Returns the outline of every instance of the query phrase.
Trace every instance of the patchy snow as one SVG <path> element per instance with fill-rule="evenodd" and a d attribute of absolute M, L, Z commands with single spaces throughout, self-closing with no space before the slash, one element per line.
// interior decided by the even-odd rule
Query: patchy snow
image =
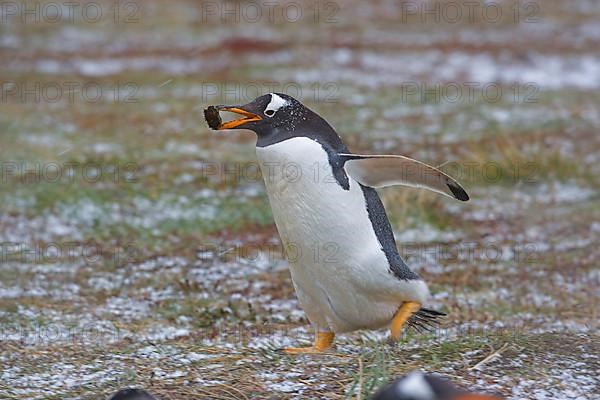
<path fill-rule="evenodd" d="M 190 335 L 190 330 L 186 328 L 179 328 L 171 326 L 157 326 L 155 327 L 151 327 L 144 336 L 147 340 L 156 341 L 154 340 L 162 341 L 169 340 Z"/>
<path fill-rule="evenodd" d="M 395 232 L 395 240 L 400 243 L 417 243 L 438 241 L 447 242 L 457 241 L 460 237 L 460 234 L 456 232 L 441 231 L 428 224 L 421 224 L 415 228 L 404 229 L 402 232 Z"/>
<path fill-rule="evenodd" d="M 527 54 L 526 59 L 497 57 L 489 53 L 470 53 L 455 51 L 449 53 L 436 50 L 415 52 L 407 51 L 399 53 L 386 53 L 354 50 L 352 55 L 359 62 L 360 68 L 354 64 L 347 66 L 342 65 L 334 69 L 324 70 L 319 68 L 299 70 L 293 70 L 282 76 L 282 81 L 287 79 L 303 84 L 314 82 L 354 82 L 371 89 L 379 89 L 392 86 L 401 86 L 407 83 L 424 83 L 423 77 L 438 77 L 439 83 L 458 82 L 478 82 L 481 87 L 489 83 L 509 86 L 517 82 L 524 84 L 532 82 L 542 89 L 578 88 L 585 89 L 600 88 L 600 56 L 591 54 L 575 55 L 542 54 L 531 51 Z M 436 83 L 430 79 L 424 82 Z M 402 65 L 403 69 L 398 69 L 398 65 Z"/>
<path fill-rule="evenodd" d="M 591 395 L 597 392 L 597 372 L 584 368 L 586 365 L 582 363 L 575 363 L 570 365 L 565 364 L 563 369 L 554 369 L 550 370 L 543 389 L 538 380 L 534 380 L 524 379 L 516 383 L 512 388 L 512 395 L 508 398 L 516 400 L 526 398 L 538 400 L 564 399 L 583 400 L 592 399 Z"/>
<path fill-rule="evenodd" d="M 111 314 L 122 317 L 132 318 L 142 318 L 149 315 L 150 310 L 148 302 L 128 297 L 110 297 L 107 302 L 105 307 L 100 307 L 98 311 L 102 311 Z"/>
<path fill-rule="evenodd" d="M 271 390 L 276 392 L 291 393 L 302 393 L 302 389 L 303 389 L 307 386 L 300 382 L 286 381 L 288 382 L 277 382 L 277 383 L 266 381 L 266 386 Z"/>
<path fill-rule="evenodd" d="M 571 203 L 584 201 L 589 199 L 597 193 L 591 188 L 581 186 L 576 183 L 570 182 L 566 183 L 556 182 L 548 183 L 544 183 L 540 185 L 534 194 L 536 201 L 543 204 L 554 203 L 552 202 L 561 203 Z"/>

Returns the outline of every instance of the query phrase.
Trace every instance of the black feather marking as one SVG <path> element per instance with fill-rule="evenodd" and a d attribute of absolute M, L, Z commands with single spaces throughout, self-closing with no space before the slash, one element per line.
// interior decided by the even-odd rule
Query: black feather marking
<path fill-rule="evenodd" d="M 442 312 L 430 309 L 421 308 L 416 314 L 421 316 L 428 315 L 436 317 L 440 316 L 441 317 L 448 315 Z"/>
<path fill-rule="evenodd" d="M 438 326 L 434 323 L 414 318 L 413 318 L 409 320 L 409 325 L 416 325 L 421 327 L 429 331 L 433 330 Z"/>
<path fill-rule="evenodd" d="M 453 181 L 447 181 L 447 185 L 450 190 L 457 199 L 463 201 L 468 201 L 469 197 L 465 190 Z"/>
<path fill-rule="evenodd" d="M 365 198 L 368 215 L 377 238 L 386 257 L 390 267 L 390 273 L 401 280 L 416 280 L 420 279 L 419 275 L 410 270 L 400 255 L 397 249 L 395 240 L 391 226 L 383 205 L 375 189 L 359 184 Z"/>
<path fill-rule="evenodd" d="M 327 154 L 330 165 L 332 169 L 333 175 L 339 185 L 345 190 L 350 190 L 349 179 L 343 167 L 344 161 L 338 154 L 336 151 L 325 145 L 321 144 L 322 147 Z"/>
<path fill-rule="evenodd" d="M 425 331 L 426 332 L 430 332 L 434 331 L 434 327 L 428 325 L 424 323 L 416 321 L 417 320 L 411 320 L 408 322 L 408 326 L 414 329 L 418 332 L 421 333 Z"/>
<path fill-rule="evenodd" d="M 408 322 L 408 326 L 413 329 L 418 333 L 422 333 L 424 332 L 424 328 L 420 325 L 414 323 Z"/>
<path fill-rule="evenodd" d="M 445 313 L 434 310 L 422 308 L 414 314 L 411 317 L 407 322 L 408 326 L 414 329 L 420 333 L 424 330 L 428 332 L 433 332 L 439 325 L 441 321 L 446 315 Z"/>
<path fill-rule="evenodd" d="M 417 315 L 413 315 L 413 320 L 416 322 L 424 324 L 428 326 L 430 326 L 435 327 L 436 323 L 430 319 L 423 318 L 422 316 Z"/>

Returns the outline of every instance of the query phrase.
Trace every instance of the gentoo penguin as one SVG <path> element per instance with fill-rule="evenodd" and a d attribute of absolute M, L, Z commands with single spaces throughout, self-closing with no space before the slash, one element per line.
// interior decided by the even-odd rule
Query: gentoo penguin
<path fill-rule="evenodd" d="M 423 329 L 443 313 L 421 308 L 430 294 L 427 285 L 419 275 L 409 269 L 398 252 L 390 223 L 375 188 L 393 185 L 423 187 L 462 201 L 470 199 L 464 189 L 452 178 L 435 168 L 404 156 L 352 154 L 332 127 L 327 121 L 292 97 L 279 93 L 269 93 L 241 106 L 212 106 L 205 110 L 205 117 L 210 127 L 217 130 L 236 129 L 249 129 L 257 134 L 256 152 L 262 172 L 276 225 L 286 252 L 292 279 L 299 302 L 316 331 L 314 346 L 284 349 L 289 353 L 308 353 L 321 352 L 331 347 L 336 333 L 365 329 L 376 329 L 391 324 L 391 339 L 398 339 L 405 323 Z M 219 111 L 235 112 L 243 118 L 222 123 Z"/>
<path fill-rule="evenodd" d="M 372 398 L 372 400 L 502 400 L 498 397 L 472 393 L 459 389 L 449 381 L 437 375 L 425 374 L 419 371 L 414 371 L 401 378 L 394 381 L 377 392 Z"/>
<path fill-rule="evenodd" d="M 142 389 L 126 388 L 127 389 L 122 389 L 117 392 L 108 399 L 110 400 L 156 400 L 156 398 L 151 395 L 146 391 Z"/>

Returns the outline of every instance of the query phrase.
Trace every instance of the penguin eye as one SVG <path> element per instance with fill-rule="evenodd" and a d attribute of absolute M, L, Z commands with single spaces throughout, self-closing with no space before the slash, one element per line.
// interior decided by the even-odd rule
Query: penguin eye
<path fill-rule="evenodd" d="M 270 117 L 272 117 L 275 113 L 275 111 L 270 109 L 268 110 L 267 110 L 263 113 L 266 113 L 264 114 Z"/>

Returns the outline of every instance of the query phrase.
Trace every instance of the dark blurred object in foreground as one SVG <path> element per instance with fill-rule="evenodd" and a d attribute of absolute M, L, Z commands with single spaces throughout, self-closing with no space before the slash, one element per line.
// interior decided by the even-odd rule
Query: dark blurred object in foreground
<path fill-rule="evenodd" d="M 376 393 L 371 400 L 501 400 L 499 397 L 470 393 L 456 387 L 449 381 L 439 376 L 433 375 L 427 375 L 416 371 L 394 381 Z"/>
<path fill-rule="evenodd" d="M 140 389 L 126 388 L 128 389 L 122 389 L 115 393 L 109 400 L 158 400 L 151 395 L 147 391 Z"/>

